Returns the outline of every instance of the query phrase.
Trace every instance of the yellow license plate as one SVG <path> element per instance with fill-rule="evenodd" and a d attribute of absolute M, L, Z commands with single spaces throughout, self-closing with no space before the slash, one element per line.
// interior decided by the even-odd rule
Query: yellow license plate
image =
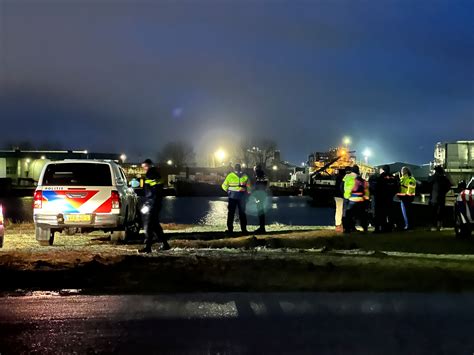
<path fill-rule="evenodd" d="M 91 221 L 91 215 L 83 214 L 73 214 L 69 215 L 65 215 L 65 222 L 74 223 L 90 223 Z"/>

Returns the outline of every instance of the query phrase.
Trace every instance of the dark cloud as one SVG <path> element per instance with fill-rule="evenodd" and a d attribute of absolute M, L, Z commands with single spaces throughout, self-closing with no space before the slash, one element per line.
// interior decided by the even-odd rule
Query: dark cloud
<path fill-rule="evenodd" d="M 155 153 L 165 141 L 188 139 L 201 148 L 208 148 L 243 135 L 261 135 L 279 140 L 286 160 L 302 161 L 310 151 L 337 145 L 343 135 L 351 134 L 358 149 L 369 146 L 378 153 L 373 159 L 424 162 L 430 159 L 435 141 L 473 138 L 474 86 L 474 31 L 471 19 L 474 9 L 472 1 L 410 1 L 260 1 L 248 2 L 226 1 L 65 1 L 3 1 L 1 8 L 1 78 L 0 118 L 12 137 L 46 140 L 39 135 L 48 134 L 66 144 L 89 149 L 125 151 L 132 156 Z"/>

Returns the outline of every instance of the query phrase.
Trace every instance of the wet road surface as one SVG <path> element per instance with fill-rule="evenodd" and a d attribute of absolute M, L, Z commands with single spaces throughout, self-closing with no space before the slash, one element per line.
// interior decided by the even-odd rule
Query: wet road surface
<path fill-rule="evenodd" d="M 297 353 L 314 354 L 472 354 L 474 350 L 474 294 L 344 293 L 234 293 L 168 294 L 148 296 L 62 296 L 46 293 L 34 293 L 28 296 L 0 297 L 0 354 L 37 353 L 112 353 L 243 354 L 293 354 Z"/>

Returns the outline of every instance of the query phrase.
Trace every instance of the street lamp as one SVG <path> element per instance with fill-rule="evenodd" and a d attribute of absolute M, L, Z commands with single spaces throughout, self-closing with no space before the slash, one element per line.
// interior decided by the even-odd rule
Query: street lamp
<path fill-rule="evenodd" d="M 215 159 L 220 163 L 222 164 L 224 160 L 226 157 L 226 152 L 222 149 L 218 149 L 214 154 Z M 217 165 L 216 163 L 215 165 Z"/>
<path fill-rule="evenodd" d="M 171 166 L 173 163 L 173 161 L 172 160 L 168 160 L 167 163 L 167 165 Z"/>
<path fill-rule="evenodd" d="M 128 157 L 124 154 L 123 153 L 120 157 L 120 161 L 121 159 L 122 163 L 126 163 L 125 162 L 127 158 Z"/>
<path fill-rule="evenodd" d="M 363 152 L 364 159 L 366 164 L 368 164 L 368 160 L 369 158 L 372 154 L 371 150 L 368 148 L 366 148 Z"/>
<path fill-rule="evenodd" d="M 351 144 L 351 138 L 347 136 L 346 135 L 343 139 L 343 145 L 347 147 Z"/>
<path fill-rule="evenodd" d="M 272 169 L 275 171 L 278 170 L 278 166 L 277 165 L 273 165 Z"/>

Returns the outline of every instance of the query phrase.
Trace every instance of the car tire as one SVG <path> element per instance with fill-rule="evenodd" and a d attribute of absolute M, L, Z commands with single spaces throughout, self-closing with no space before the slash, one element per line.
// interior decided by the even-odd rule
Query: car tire
<path fill-rule="evenodd" d="M 469 224 L 465 223 L 463 223 L 462 218 L 460 212 L 456 212 L 455 219 L 455 231 L 456 237 L 461 238 L 467 238 L 471 236 L 471 229 Z"/>
<path fill-rule="evenodd" d="M 41 246 L 52 246 L 54 242 L 54 232 L 52 232 L 50 228 L 45 228 L 37 226 L 35 229 L 35 233 L 36 239 Z"/>

